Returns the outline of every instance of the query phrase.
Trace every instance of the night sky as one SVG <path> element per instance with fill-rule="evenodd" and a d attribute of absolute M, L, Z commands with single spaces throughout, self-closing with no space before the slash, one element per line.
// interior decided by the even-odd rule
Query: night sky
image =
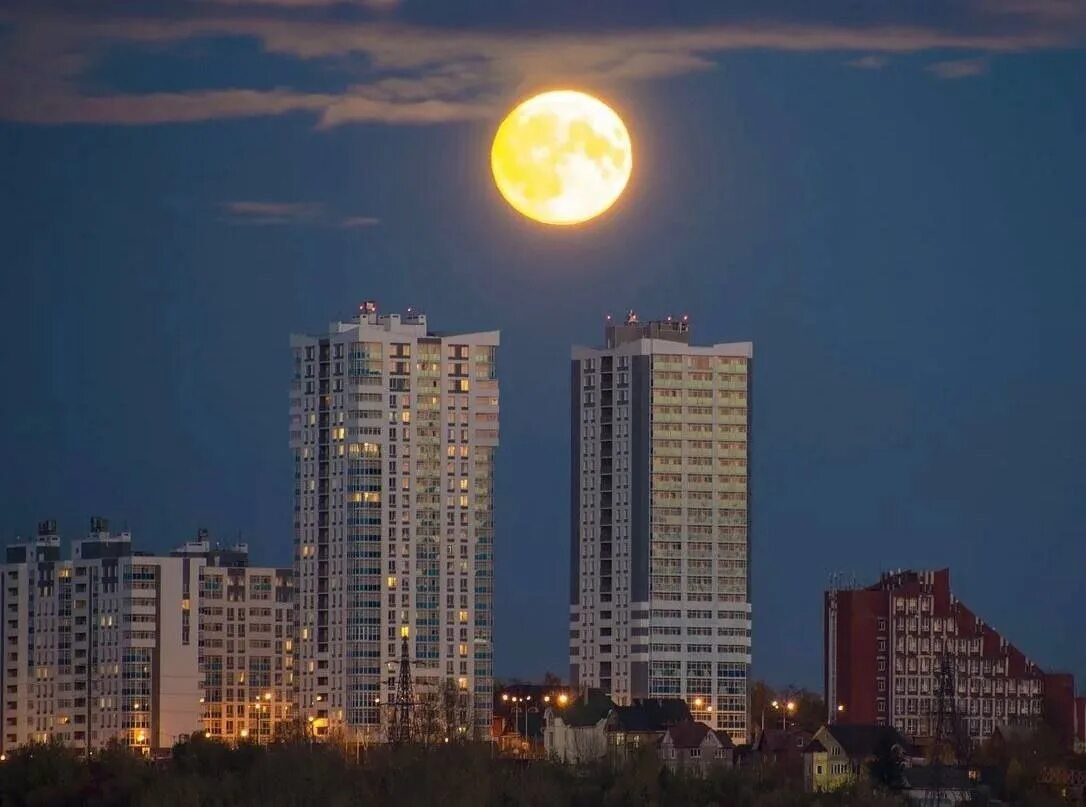
<path fill-rule="evenodd" d="M 164 551 L 207 525 L 220 540 L 247 539 L 258 562 L 290 564 L 292 468 L 288 446 L 289 332 L 320 330 L 372 297 L 386 310 L 423 309 L 436 329 L 501 330 L 502 435 L 497 482 L 496 673 L 508 676 L 567 672 L 568 554 L 568 366 L 570 345 L 600 342 L 606 313 L 689 314 L 696 342 L 754 341 L 753 576 L 755 675 L 821 689 L 821 593 L 835 570 L 869 583 L 885 568 L 950 566 L 955 593 L 1045 668 L 1073 670 L 1086 686 L 1086 494 L 1086 320 L 1086 5 L 1077 0 L 820 3 L 699 3 L 557 0 L 540 3 L 251 0 L 71 4 L 10 0 L 0 5 L 0 369 L 0 528 L 8 539 L 53 516 L 67 538 L 82 535 L 92 514 L 129 527 L 140 547 Z M 634 176 L 624 197 L 600 220 L 575 228 L 550 228 L 519 217 L 496 193 L 489 172 L 489 142 L 504 111 L 533 90 L 569 86 L 601 96 L 625 118 L 634 144 Z"/>

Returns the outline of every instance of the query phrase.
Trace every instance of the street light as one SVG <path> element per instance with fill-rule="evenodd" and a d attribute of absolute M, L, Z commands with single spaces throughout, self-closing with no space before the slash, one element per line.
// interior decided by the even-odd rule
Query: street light
<path fill-rule="evenodd" d="M 797 705 L 795 701 L 791 700 L 784 702 L 773 700 L 770 704 L 771 707 L 781 713 L 781 726 L 782 730 L 787 730 L 787 717 L 797 709 Z M 762 720 L 763 732 L 765 723 L 765 714 L 763 709 Z"/>
<path fill-rule="evenodd" d="M 569 699 L 567 694 L 562 693 L 557 697 L 558 704 L 561 708 L 567 705 Z"/>

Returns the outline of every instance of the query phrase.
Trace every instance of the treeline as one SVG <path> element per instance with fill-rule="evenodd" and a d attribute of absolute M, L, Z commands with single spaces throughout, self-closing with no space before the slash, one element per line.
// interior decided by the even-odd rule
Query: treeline
<path fill-rule="evenodd" d="M 861 789 L 820 797 L 803 793 L 799 783 L 770 771 L 721 770 L 704 779 L 671 774 L 651 755 L 619 768 L 604 766 L 577 769 L 542 761 L 522 762 L 493 758 L 489 745 L 471 743 L 344 750 L 305 742 L 285 742 L 266 747 L 244 745 L 234 748 L 203 739 L 177 745 L 171 759 L 151 763 L 118 746 L 88 759 L 59 745 L 32 745 L 11 753 L 0 766 L 0 802 L 6 807 L 118 806 L 177 807 L 259 805 L 267 807 L 374 805 L 437 805 L 441 807 L 596 805 L 688 805 L 730 807 L 804 807 L 808 805 L 892 805 L 899 801 Z"/>

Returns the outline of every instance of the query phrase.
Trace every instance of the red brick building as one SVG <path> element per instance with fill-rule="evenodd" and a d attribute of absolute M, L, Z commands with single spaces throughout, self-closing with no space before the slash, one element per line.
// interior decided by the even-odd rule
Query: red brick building
<path fill-rule="evenodd" d="M 939 670 L 944 654 L 951 659 L 954 670 L 957 712 L 974 743 L 988 738 L 997 725 L 1048 723 L 1069 747 L 1073 744 L 1076 724 L 1073 676 L 1066 674 L 1048 674 L 951 594 L 948 569 L 932 571 L 903 571 L 883 575 L 877 583 L 866 588 L 827 591 L 824 604 L 825 694 L 831 723 L 891 725 L 909 737 L 922 741 L 934 732 Z"/>

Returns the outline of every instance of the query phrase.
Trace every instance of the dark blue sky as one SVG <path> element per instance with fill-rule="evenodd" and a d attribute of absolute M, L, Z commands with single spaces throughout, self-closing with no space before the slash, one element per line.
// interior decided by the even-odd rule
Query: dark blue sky
<path fill-rule="evenodd" d="M 153 10 L 121 3 L 80 18 L 60 4 L 9 2 L 0 13 L 0 370 L 0 527 L 7 538 L 55 515 L 70 538 L 96 513 L 128 524 L 145 547 L 165 550 L 205 524 L 222 539 L 242 533 L 260 561 L 287 564 L 291 551 L 291 464 L 287 445 L 288 335 L 348 314 L 362 298 L 426 310 L 438 329 L 501 329 L 502 432 L 497 503 L 497 673 L 528 676 L 566 669 L 569 345 L 599 341 L 607 312 L 688 313 L 697 341 L 752 340 L 756 346 L 753 545 L 756 673 L 773 681 L 821 687 L 820 593 L 835 570 L 869 581 L 883 568 L 950 566 L 956 593 L 1045 667 L 1073 670 L 1086 685 L 1086 609 L 1082 605 L 1086 510 L 1086 325 L 1079 311 L 1086 296 L 1086 9 L 1062 0 L 911 4 L 867 3 L 861 19 L 837 13 L 852 3 L 737 4 L 726 19 L 695 3 L 667 12 L 660 3 L 551 3 L 532 17 L 505 3 L 178 2 Z M 602 220 L 578 229 L 549 229 L 520 219 L 498 197 L 489 177 L 488 145 L 502 111 L 529 90 L 562 84 L 601 94 L 625 116 L 635 145 L 635 174 L 626 195 Z"/>

